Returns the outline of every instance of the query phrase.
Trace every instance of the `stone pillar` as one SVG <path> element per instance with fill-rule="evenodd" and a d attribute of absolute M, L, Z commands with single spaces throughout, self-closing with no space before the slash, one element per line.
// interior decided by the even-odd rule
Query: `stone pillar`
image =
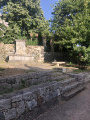
<path fill-rule="evenodd" d="M 18 54 L 21 55 L 26 54 L 26 41 L 24 40 L 16 40 L 16 53 L 14 54 Z"/>

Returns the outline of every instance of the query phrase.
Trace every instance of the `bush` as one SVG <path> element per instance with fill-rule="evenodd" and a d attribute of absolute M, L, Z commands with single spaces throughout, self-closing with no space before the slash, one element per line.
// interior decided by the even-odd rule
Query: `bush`
<path fill-rule="evenodd" d="M 72 59 L 72 63 L 73 62 L 79 65 L 80 68 L 85 68 L 86 65 L 90 64 L 90 47 L 86 48 L 85 46 L 74 46 L 74 48 L 71 54 Z"/>

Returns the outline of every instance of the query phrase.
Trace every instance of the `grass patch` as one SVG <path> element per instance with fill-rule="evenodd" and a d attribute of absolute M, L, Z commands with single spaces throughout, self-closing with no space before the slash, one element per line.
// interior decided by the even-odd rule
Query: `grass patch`
<path fill-rule="evenodd" d="M 5 63 L 5 61 L 0 61 L 0 63 Z"/>
<path fill-rule="evenodd" d="M 29 70 L 25 71 L 26 73 L 33 72 L 37 72 L 37 70 Z"/>
<path fill-rule="evenodd" d="M 0 91 L 0 95 L 8 93 L 12 93 L 14 91 L 13 88 L 7 89 L 5 87 L 3 91 Z"/>
<path fill-rule="evenodd" d="M 73 70 L 74 73 L 78 73 L 85 72 L 90 72 L 90 69 L 76 69 L 78 70 Z"/>
<path fill-rule="evenodd" d="M 0 67 L 0 71 L 4 71 L 5 69 Z"/>

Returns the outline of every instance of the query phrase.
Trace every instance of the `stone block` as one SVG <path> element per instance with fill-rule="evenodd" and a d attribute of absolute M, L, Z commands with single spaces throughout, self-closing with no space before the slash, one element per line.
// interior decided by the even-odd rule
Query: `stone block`
<path fill-rule="evenodd" d="M 57 89 L 57 95 L 60 96 L 61 95 L 60 90 L 61 89 Z"/>
<path fill-rule="evenodd" d="M 9 77 L 6 79 L 6 83 L 11 84 L 15 84 L 16 82 L 15 76 L 13 77 Z"/>
<path fill-rule="evenodd" d="M 19 104 L 18 109 L 17 107 L 17 112 L 18 116 L 19 116 L 25 112 L 25 105 L 23 101 L 22 100 Z"/>
<path fill-rule="evenodd" d="M 20 88 L 20 87 L 19 83 L 15 83 L 17 84 L 13 84 L 12 86 L 13 90 L 14 88 L 15 90 Z"/>
<path fill-rule="evenodd" d="M 11 101 L 12 99 L 12 103 L 15 102 L 21 101 L 22 99 L 22 95 L 19 95 L 12 97 Z"/>
<path fill-rule="evenodd" d="M 17 102 L 13 102 L 15 103 L 12 103 L 12 108 L 17 108 Z"/>
<path fill-rule="evenodd" d="M 20 83 L 22 78 L 20 77 L 22 76 L 18 75 L 15 77 L 17 83 Z"/>
<path fill-rule="evenodd" d="M 32 79 L 30 79 L 26 81 L 26 85 L 28 86 L 32 85 Z"/>
<path fill-rule="evenodd" d="M 34 98 L 32 101 L 26 102 L 26 106 L 29 110 L 33 110 L 31 109 L 37 106 L 37 102 Z"/>
<path fill-rule="evenodd" d="M 0 83 L 6 83 L 6 78 L 0 78 Z"/>
<path fill-rule="evenodd" d="M 36 85 L 35 84 L 37 85 L 38 83 L 38 79 L 32 79 L 32 85 Z"/>
<path fill-rule="evenodd" d="M 3 83 L 0 85 L 0 90 L 2 87 L 5 91 L 6 88 L 7 90 L 11 88 L 12 87 L 11 84 Z"/>
<path fill-rule="evenodd" d="M 26 54 L 26 41 L 24 40 L 16 40 L 16 54 L 21 54 L 19 55 Z"/>
<path fill-rule="evenodd" d="M 26 81 L 27 80 L 29 79 L 27 74 L 25 74 L 21 76 L 21 79 Z"/>
<path fill-rule="evenodd" d="M 10 109 L 9 111 L 5 112 L 5 120 L 11 120 L 15 118 L 16 118 L 16 109 L 14 108 Z"/>
<path fill-rule="evenodd" d="M 22 100 L 29 101 L 31 100 L 33 96 L 32 97 L 32 92 L 27 92 L 25 93 L 24 93 L 22 97 L 24 99 Z"/>
<path fill-rule="evenodd" d="M 0 110 L 2 111 L 7 110 L 11 108 L 11 99 L 1 99 L 0 102 Z"/>

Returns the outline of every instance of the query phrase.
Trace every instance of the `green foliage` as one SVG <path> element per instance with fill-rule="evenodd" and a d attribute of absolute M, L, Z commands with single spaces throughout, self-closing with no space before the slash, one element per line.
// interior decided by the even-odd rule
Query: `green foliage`
<path fill-rule="evenodd" d="M 62 0 L 58 2 L 54 9 L 53 15 L 52 26 L 52 30 L 55 34 L 55 39 L 54 43 L 57 44 L 59 44 L 61 49 L 63 48 L 67 48 L 65 49 L 69 50 L 73 49 L 73 45 L 75 44 L 79 44 L 83 46 L 84 44 L 87 48 L 90 44 L 90 1 L 88 0 Z"/>
<path fill-rule="evenodd" d="M 56 5 L 54 9 L 53 15 L 53 19 L 51 20 L 52 24 L 52 30 L 54 34 L 54 44 L 58 44 L 61 51 L 68 51 L 69 54 L 75 58 L 76 55 L 76 60 L 74 59 L 74 61 L 79 62 L 82 64 L 87 63 L 90 61 L 90 58 L 88 54 L 90 54 L 90 36 L 90 1 L 88 0 L 60 0 Z M 82 57 L 78 57 L 79 53 L 83 54 L 82 55 Z"/>
<path fill-rule="evenodd" d="M 38 40 L 32 40 L 32 41 L 29 39 L 28 38 L 26 45 L 35 45 L 33 46 L 38 45 Z"/>
<path fill-rule="evenodd" d="M 4 4 L 4 0 L 2 0 L 2 6 L 5 5 L 3 8 L 4 13 L 3 11 L 2 19 L 3 19 L 8 22 L 9 26 L 9 29 L 8 27 L 5 33 L 5 37 L 3 37 L 3 41 L 6 43 L 11 43 L 16 39 L 21 38 L 22 40 L 24 36 L 27 39 L 31 38 L 30 37 L 30 33 L 42 33 L 40 34 L 45 35 L 49 33 L 49 25 L 48 21 L 46 21 L 43 15 L 43 12 L 40 6 L 40 0 L 7 0 Z"/>
<path fill-rule="evenodd" d="M 74 45 L 74 49 L 71 54 L 72 60 L 76 63 L 82 66 L 85 66 L 86 64 L 90 64 L 90 47 L 86 48 L 85 46 L 77 46 L 79 47 L 75 46 Z"/>
<path fill-rule="evenodd" d="M 4 33 L 6 29 L 6 26 L 5 25 L 0 23 L 0 37 L 3 37 Z M 1 21 L 1 17 L 0 19 Z"/>

